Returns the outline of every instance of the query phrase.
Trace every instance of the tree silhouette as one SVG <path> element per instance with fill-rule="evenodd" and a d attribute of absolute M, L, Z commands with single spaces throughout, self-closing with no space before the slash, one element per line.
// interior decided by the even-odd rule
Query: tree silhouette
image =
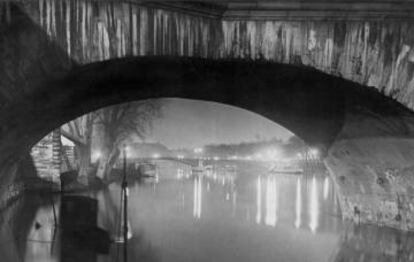
<path fill-rule="evenodd" d="M 61 134 L 70 140 L 75 144 L 75 151 L 76 159 L 75 166 L 70 166 L 70 162 L 67 168 L 72 169 L 78 169 L 79 174 L 79 178 L 83 183 L 87 183 L 88 170 L 89 170 L 91 162 L 91 153 L 92 133 L 94 117 L 94 113 L 89 113 L 75 119 L 61 126 Z M 64 159 L 67 156 L 63 155 Z"/>
<path fill-rule="evenodd" d="M 108 179 L 108 176 L 119 157 L 121 152 L 120 148 L 127 139 L 132 137 L 136 137 L 143 140 L 145 137 L 152 128 L 153 119 L 161 117 L 162 104 L 161 100 L 144 100 L 146 101 L 131 102 L 107 107 L 94 112 L 95 116 L 95 124 L 97 129 L 99 129 L 103 137 L 101 147 L 102 150 L 97 172 L 97 176 L 104 179 Z"/>

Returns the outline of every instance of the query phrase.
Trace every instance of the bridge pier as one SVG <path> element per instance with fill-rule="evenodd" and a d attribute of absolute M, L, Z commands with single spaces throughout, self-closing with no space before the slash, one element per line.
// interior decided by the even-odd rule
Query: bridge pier
<path fill-rule="evenodd" d="M 336 141 L 331 147 L 325 160 L 326 165 L 335 184 L 338 194 L 338 199 L 344 219 L 352 219 L 356 222 L 384 225 L 404 230 L 414 230 L 414 179 L 413 175 L 414 169 L 414 139 L 406 138 L 371 137 L 371 138 L 348 139 Z"/>
<path fill-rule="evenodd" d="M 14 183 L 14 173 L 19 164 L 19 157 L 45 133 L 83 113 L 117 102 L 126 102 L 125 98 L 143 99 L 166 96 L 215 101 L 253 110 L 283 125 L 291 125 L 293 131 L 303 131 L 301 135 L 313 134 L 325 142 L 337 136 L 336 130 L 342 128 L 342 116 L 347 112 L 360 114 L 353 121 L 354 125 L 331 145 L 325 161 L 335 181 L 344 217 L 407 229 L 414 229 L 412 162 L 414 158 L 413 126 L 406 132 L 405 120 L 395 124 L 392 119 L 401 117 L 414 118 L 412 112 L 398 104 L 385 100 L 385 96 L 394 97 L 410 109 L 414 108 L 413 38 L 408 37 L 414 26 L 413 21 L 384 20 L 382 15 L 378 21 L 350 20 L 309 22 L 305 15 L 302 22 L 262 17 L 259 21 L 249 18 L 233 20 L 200 16 L 131 4 L 129 11 L 125 3 L 102 3 L 80 0 L 78 5 L 67 5 L 65 1 L 42 1 L 31 4 L 0 4 L 2 34 L 0 67 L 6 69 L 0 75 L 0 141 L 1 185 Z M 60 164 L 58 134 L 54 132 L 35 146 L 31 153 L 40 176 L 55 182 L 59 181 Z M 129 59 L 131 55 L 164 55 L 221 58 L 246 58 L 252 63 L 197 61 L 189 59 L 174 60 L 137 57 L 135 62 Z M 325 75 L 305 68 L 301 64 L 366 85 L 371 85 L 385 93 L 381 94 L 365 86 L 357 86 L 337 77 Z M 255 63 L 250 60 L 262 59 L 298 66 Z M 390 124 L 376 128 L 371 123 L 382 123 L 390 120 Z M 75 63 L 83 64 L 85 68 L 70 70 Z M 350 100 L 357 100 L 354 107 L 344 107 Z M 368 119 L 373 120 L 364 127 L 360 126 Z M 90 64 L 101 60 L 110 60 L 99 64 Z M 112 30 L 114 22 L 119 30 Z M 362 116 L 361 111 L 371 113 Z M 62 76 L 68 77 L 59 82 Z M 146 74 L 143 78 L 138 72 Z"/>

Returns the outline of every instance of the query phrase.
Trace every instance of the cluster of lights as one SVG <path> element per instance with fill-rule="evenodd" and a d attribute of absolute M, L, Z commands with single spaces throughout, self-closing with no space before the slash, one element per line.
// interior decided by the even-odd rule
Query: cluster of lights
<path fill-rule="evenodd" d="M 319 158 L 320 154 L 319 150 L 316 148 L 312 148 L 308 149 L 305 153 L 299 153 L 297 154 L 297 158 L 302 159 L 308 158 L 315 159 Z"/>
<path fill-rule="evenodd" d="M 194 151 L 194 153 L 199 154 L 203 152 L 203 149 L 201 148 L 195 148 Z"/>
<path fill-rule="evenodd" d="M 309 153 L 310 157 L 315 158 L 317 158 L 319 156 L 319 152 L 318 149 L 314 148 L 311 148 L 309 151 Z"/>
<path fill-rule="evenodd" d="M 277 150 L 273 149 L 271 150 L 267 150 L 265 153 L 265 159 L 270 160 L 277 160 L 275 159 L 280 158 L 280 152 Z"/>
<path fill-rule="evenodd" d="M 216 161 L 225 160 L 236 160 L 255 161 L 271 161 L 280 160 L 278 153 L 277 153 L 273 151 L 269 151 L 271 152 L 263 153 L 258 153 L 253 155 L 243 156 L 235 155 L 222 157 L 215 155 L 217 156 L 207 157 L 200 157 L 200 159 L 207 160 L 212 160 Z M 178 160 L 179 159 L 181 157 L 177 156 Z"/>

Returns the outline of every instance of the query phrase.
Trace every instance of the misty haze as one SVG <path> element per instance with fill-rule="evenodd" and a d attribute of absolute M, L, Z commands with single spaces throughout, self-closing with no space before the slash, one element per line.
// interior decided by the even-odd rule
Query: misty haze
<path fill-rule="evenodd" d="M 195 1 L 83 0 L 0 0 L 0 262 L 120 262 L 137 261 L 160 262 L 414 262 L 414 2 L 410 0 L 339 0 Z"/>

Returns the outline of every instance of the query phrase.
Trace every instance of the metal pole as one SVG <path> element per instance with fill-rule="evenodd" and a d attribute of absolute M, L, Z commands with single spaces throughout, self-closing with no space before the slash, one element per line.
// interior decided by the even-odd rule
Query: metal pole
<path fill-rule="evenodd" d="M 54 225 L 56 228 L 57 224 L 57 217 L 54 203 L 53 198 L 53 197 L 52 195 L 50 199 L 51 201 L 53 214 L 54 220 Z"/>
<path fill-rule="evenodd" d="M 123 229 L 124 247 L 124 261 L 127 262 L 127 235 L 128 231 L 127 216 L 127 184 L 126 171 L 127 163 L 126 149 L 124 146 L 123 154 L 124 152 L 123 169 L 123 176 L 122 187 L 123 195 L 124 215 L 124 225 Z"/>

